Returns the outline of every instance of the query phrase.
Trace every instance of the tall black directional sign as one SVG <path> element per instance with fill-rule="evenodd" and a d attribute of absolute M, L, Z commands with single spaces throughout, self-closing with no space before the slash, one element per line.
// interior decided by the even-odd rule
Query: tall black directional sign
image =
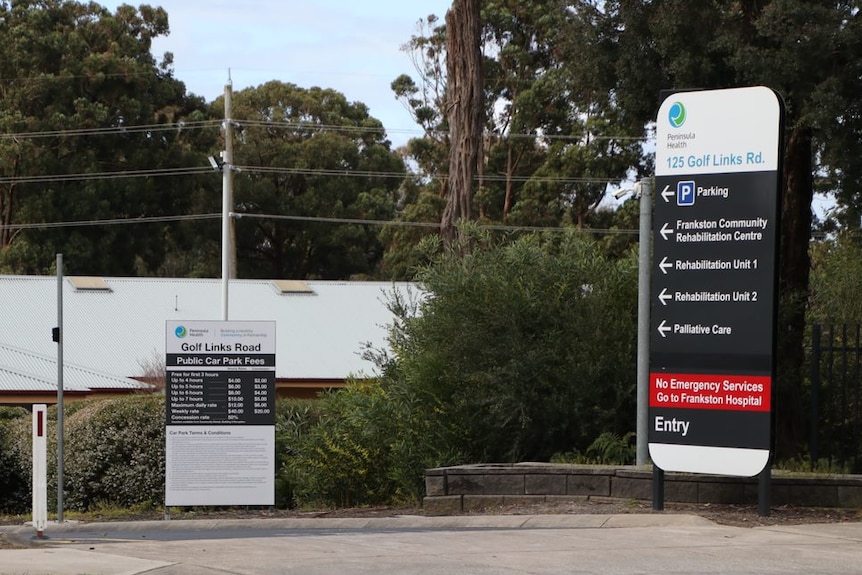
<path fill-rule="evenodd" d="M 783 106 L 778 96 L 765 86 L 734 89 L 677 93 L 664 100 L 657 118 L 656 195 L 653 224 L 654 248 L 651 293 L 649 445 L 651 460 L 663 470 L 743 476 L 757 475 L 768 462 L 771 443 L 771 404 L 774 369 L 776 258 L 779 235 L 779 197 Z"/>

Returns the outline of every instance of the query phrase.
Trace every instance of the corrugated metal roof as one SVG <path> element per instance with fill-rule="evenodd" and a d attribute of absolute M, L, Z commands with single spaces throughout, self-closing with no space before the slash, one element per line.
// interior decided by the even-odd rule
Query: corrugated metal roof
<path fill-rule="evenodd" d="M 0 343 L 0 392 L 45 391 L 57 392 L 58 373 L 56 351 L 53 357 L 48 357 L 25 350 L 6 345 Z M 146 389 L 150 386 L 129 378 L 114 376 L 67 363 L 64 356 L 63 389 L 72 392 L 86 392 L 100 390 L 123 390 Z"/>
<path fill-rule="evenodd" d="M 268 320 L 276 322 L 277 367 L 276 376 L 281 379 L 341 379 L 351 376 L 373 375 L 374 365 L 361 358 L 364 342 L 381 349 L 387 347 L 388 326 L 394 319 L 386 303 L 391 292 L 420 294 L 413 284 L 381 282 L 306 282 L 317 297 L 286 297 L 275 291 L 270 280 L 232 280 L 229 285 L 229 319 L 241 321 Z M 64 361 L 117 377 L 133 377 L 151 374 L 154 366 L 163 366 L 166 320 L 221 320 L 222 281 L 213 279 L 102 278 L 110 291 L 80 291 L 67 281 L 63 282 Z M 51 329 L 57 325 L 57 278 L 53 276 L 0 276 L 0 343 L 49 357 L 56 356 L 56 346 L 51 337 Z"/>

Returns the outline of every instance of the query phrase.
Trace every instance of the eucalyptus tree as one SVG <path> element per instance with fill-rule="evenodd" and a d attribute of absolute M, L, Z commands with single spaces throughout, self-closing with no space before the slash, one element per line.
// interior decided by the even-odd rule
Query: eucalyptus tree
<path fill-rule="evenodd" d="M 480 0 L 455 0 L 446 17 L 447 75 L 447 112 L 449 119 L 451 141 L 449 155 L 449 170 L 446 192 L 446 200 L 441 223 L 441 234 L 447 247 L 454 247 L 457 232 L 456 223 L 461 220 L 473 220 L 473 197 L 481 144 L 484 112 L 483 74 L 482 70 Z"/>
<path fill-rule="evenodd" d="M 630 170 L 644 171 L 641 144 L 643 125 L 634 130 L 619 125 L 619 104 L 608 87 L 577 71 L 574 63 L 600 71 L 613 57 L 599 49 L 586 49 L 597 44 L 593 27 L 582 23 L 572 14 L 569 3 L 562 1 L 484 0 L 480 3 L 485 120 L 483 145 L 476 172 L 475 217 L 488 221 L 532 225 L 589 225 L 589 219 L 606 192 L 607 185 L 625 179 Z M 444 67 L 428 64 L 439 61 L 441 50 L 446 50 L 444 25 L 426 26 L 427 36 L 414 36 L 407 47 L 425 56 L 420 71 L 424 86 L 438 86 L 447 82 Z M 397 95 L 417 111 L 416 117 L 440 119 L 450 107 L 446 99 L 420 97 L 420 87 L 404 74 L 393 85 Z M 449 142 L 440 142 L 435 150 Z M 411 149 L 424 149 L 415 144 Z"/>
<path fill-rule="evenodd" d="M 121 220 L 186 214 L 196 183 L 181 177 L 152 177 L 197 164 L 206 157 L 195 146 L 207 138 L 197 130 L 207 118 L 202 99 L 187 96 L 184 85 L 173 77 L 170 53 L 158 64 L 150 53 L 153 38 L 169 33 L 168 16 L 162 8 L 121 6 L 113 13 L 95 3 L 84 4 L 65 0 L 24 0 L 0 3 L 0 88 L 0 168 L 4 176 L 0 183 L 0 268 L 9 273 L 38 273 L 48 271 L 57 252 L 65 253 L 68 271 L 73 273 L 131 275 L 160 269 L 173 242 L 169 223 L 128 226 L 96 224 L 100 220 Z M 74 227 L 57 227 L 59 222 L 88 222 Z"/>
<path fill-rule="evenodd" d="M 377 272 L 383 252 L 378 225 L 349 222 L 353 220 L 387 221 L 392 219 L 405 171 L 403 159 L 391 149 L 380 121 L 370 116 L 367 106 L 358 102 L 350 102 L 338 91 L 316 87 L 306 89 L 287 83 L 273 81 L 240 91 L 233 95 L 231 116 L 240 124 L 241 137 L 234 147 L 234 162 L 241 170 L 235 177 L 236 210 L 241 216 L 236 225 L 238 277 L 347 279 L 351 277 L 369 277 Z M 214 104 L 217 111 L 224 106 L 221 99 Z"/>

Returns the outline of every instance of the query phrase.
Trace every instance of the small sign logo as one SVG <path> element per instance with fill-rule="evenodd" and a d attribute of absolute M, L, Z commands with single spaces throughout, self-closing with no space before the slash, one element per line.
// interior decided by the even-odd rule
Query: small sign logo
<path fill-rule="evenodd" d="M 174 333 L 177 338 L 185 338 L 187 335 L 187 330 L 184 326 L 180 325 L 182 326 L 177 326 Z"/>
<path fill-rule="evenodd" d="M 675 102 L 670 106 L 668 117 L 670 125 L 675 128 L 679 128 L 685 123 L 687 116 L 685 106 L 680 102 Z"/>
<path fill-rule="evenodd" d="M 680 181 L 677 185 L 677 206 L 692 206 L 695 202 L 695 181 Z"/>

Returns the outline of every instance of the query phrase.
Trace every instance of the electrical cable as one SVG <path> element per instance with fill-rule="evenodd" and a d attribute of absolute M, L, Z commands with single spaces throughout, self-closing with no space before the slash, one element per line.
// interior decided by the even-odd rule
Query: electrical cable
<path fill-rule="evenodd" d="M 118 225 L 218 219 L 224 216 L 219 213 L 209 213 L 172 216 L 161 216 L 105 219 L 101 220 L 85 220 L 58 222 L 0 225 L 0 230 L 33 230 L 108 225 Z M 393 220 L 381 220 L 354 218 L 322 217 L 243 213 L 234 212 L 230 215 L 235 219 L 258 219 L 281 220 L 315 223 L 401 227 L 440 229 L 440 222 L 417 222 Z M 495 231 L 540 232 L 573 232 L 594 233 L 602 235 L 629 235 L 638 233 L 637 229 L 588 228 L 580 230 L 571 227 L 553 226 L 530 226 L 478 223 L 479 228 Z"/>

